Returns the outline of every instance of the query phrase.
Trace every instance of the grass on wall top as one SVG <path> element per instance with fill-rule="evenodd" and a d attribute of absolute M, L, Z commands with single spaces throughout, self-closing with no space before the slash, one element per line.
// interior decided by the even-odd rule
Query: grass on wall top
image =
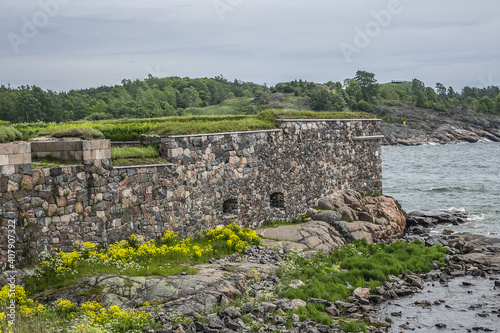
<path fill-rule="evenodd" d="M 259 117 L 267 118 L 280 119 L 373 119 L 373 115 L 363 112 L 322 112 L 306 111 L 302 111 L 287 109 L 269 109 L 259 113 Z"/>
<path fill-rule="evenodd" d="M 83 126 L 72 126 L 70 127 L 55 127 L 49 128 L 39 131 L 38 135 L 46 135 L 57 138 L 68 137 L 77 137 L 85 140 L 96 139 L 105 139 L 103 133 L 91 127 Z"/>
<path fill-rule="evenodd" d="M 63 133 L 72 132 L 75 127 L 79 128 L 83 127 L 92 128 L 102 133 L 106 139 L 114 141 L 139 141 L 141 134 L 174 135 L 179 135 L 256 130 L 264 130 L 280 128 L 277 119 L 363 119 L 374 118 L 371 114 L 359 112 L 322 112 L 302 111 L 283 109 L 268 109 L 256 115 L 217 115 L 183 116 L 141 119 L 122 119 L 66 123 L 59 124 L 49 123 L 15 124 L 15 128 L 22 132 L 22 139 L 26 140 L 44 134 L 58 132 Z"/>
<path fill-rule="evenodd" d="M 22 136 L 22 133 L 13 127 L 9 126 L 0 126 L 0 143 L 5 143 L 14 141 L 19 140 L 21 140 Z"/>

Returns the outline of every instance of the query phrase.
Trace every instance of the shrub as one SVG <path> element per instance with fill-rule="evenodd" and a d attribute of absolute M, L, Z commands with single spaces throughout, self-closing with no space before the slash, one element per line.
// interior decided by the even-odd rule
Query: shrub
<path fill-rule="evenodd" d="M 357 110 L 365 112 L 370 112 L 370 113 L 374 111 L 374 109 L 372 105 L 367 102 L 363 100 L 362 100 L 357 103 L 356 108 Z"/>
<path fill-rule="evenodd" d="M 99 303 L 94 301 L 84 303 L 80 305 L 65 299 L 58 299 L 51 307 L 42 305 L 27 297 L 26 291 L 20 286 L 15 285 L 15 304 L 19 311 L 17 315 L 16 328 L 15 332 L 28 332 L 30 328 L 36 327 L 36 332 L 61 331 L 59 329 L 70 328 L 69 332 L 145 332 L 152 328 L 158 328 L 155 322 L 152 314 L 144 311 L 138 311 L 134 309 L 124 310 L 115 305 L 108 308 L 104 307 Z M 11 298 L 8 286 L 4 286 L 0 292 L 0 311 L 5 309 L 6 303 Z M 5 317 L 5 312 L 0 312 L 0 332 L 12 332 L 11 328 L 6 325 Z"/>

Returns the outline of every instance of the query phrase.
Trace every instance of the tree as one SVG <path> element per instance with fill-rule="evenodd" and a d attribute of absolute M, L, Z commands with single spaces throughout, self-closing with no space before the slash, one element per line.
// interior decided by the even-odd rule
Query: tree
<path fill-rule="evenodd" d="M 349 80 L 348 84 L 345 89 L 346 92 L 349 96 L 351 100 L 355 103 L 359 102 L 363 97 L 363 93 L 361 85 L 356 81 L 352 80 Z"/>
<path fill-rule="evenodd" d="M 445 98 L 446 96 L 447 91 L 445 86 L 442 84 L 438 82 L 436 84 L 436 89 L 437 93 L 440 97 Z"/>
<path fill-rule="evenodd" d="M 414 96 L 417 108 L 418 107 L 424 107 L 422 108 L 428 107 L 428 101 L 426 95 L 426 91 L 425 84 L 421 81 L 416 78 L 412 80 L 412 92 Z"/>
<path fill-rule="evenodd" d="M 193 107 L 199 107 L 202 102 L 202 101 L 197 90 L 193 87 L 189 87 L 184 89 L 181 95 L 181 98 L 184 108 Z"/>
<path fill-rule="evenodd" d="M 22 122 L 22 121 L 29 122 L 33 122 L 46 120 L 42 111 L 42 105 L 36 97 L 28 89 L 22 96 L 18 101 L 18 117 L 17 121 Z"/>
<path fill-rule="evenodd" d="M 324 89 L 320 89 L 319 91 L 314 92 L 310 94 L 311 101 L 310 105 L 313 110 L 318 111 L 328 111 L 333 110 L 333 104 L 331 101 L 331 93 Z"/>
<path fill-rule="evenodd" d="M 494 113 L 495 106 L 495 102 L 489 97 L 487 96 L 485 96 L 479 100 L 479 103 L 476 111 L 482 113 Z"/>
<path fill-rule="evenodd" d="M 498 115 L 500 115 L 500 93 L 496 96 L 495 100 L 495 104 L 494 113 Z"/>
<path fill-rule="evenodd" d="M 454 87 L 449 86 L 448 90 L 448 94 L 447 92 L 449 98 L 455 98 L 456 96 L 456 94 L 453 88 Z"/>
<path fill-rule="evenodd" d="M 378 88 L 378 84 L 376 79 L 375 78 L 375 74 L 368 72 L 364 71 L 360 71 L 358 70 L 355 75 L 354 80 L 358 82 L 360 85 L 362 89 L 363 95 L 363 99 L 368 102 L 370 102 L 372 96 L 376 96 Z"/>

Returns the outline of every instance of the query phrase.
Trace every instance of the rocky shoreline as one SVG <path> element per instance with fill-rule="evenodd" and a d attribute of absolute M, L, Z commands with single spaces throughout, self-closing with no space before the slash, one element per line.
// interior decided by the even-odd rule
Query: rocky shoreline
<path fill-rule="evenodd" d="M 268 270 L 259 273 L 260 277 L 258 282 L 252 281 L 247 284 L 246 293 L 251 301 L 238 306 L 230 306 L 207 316 L 197 316 L 192 313 L 197 319 L 189 324 L 170 325 L 172 319 L 165 310 L 159 314 L 158 320 L 165 323 L 165 328 L 155 331 L 159 333 L 182 332 L 251 332 L 252 326 L 245 323 L 254 323 L 264 332 L 327 332 L 338 333 L 343 332 L 337 324 L 326 326 L 310 320 L 299 322 L 299 315 L 286 316 L 286 312 L 311 303 L 319 303 L 325 305 L 325 310 L 334 317 L 344 317 L 350 320 L 361 320 L 366 322 L 371 332 L 413 331 L 420 328 L 432 332 L 432 328 L 445 330 L 454 324 L 443 319 L 432 327 L 413 327 L 410 323 L 394 324 L 399 318 L 403 318 L 414 311 L 411 307 L 400 307 L 400 311 L 393 311 L 386 317 L 380 315 L 383 303 L 396 304 L 404 299 L 417 294 L 425 295 L 426 287 L 431 285 L 445 288 L 453 280 L 468 277 L 485 280 L 493 294 L 497 288 L 499 293 L 496 297 L 500 297 L 500 239 L 495 239 L 478 236 L 468 236 L 464 237 L 443 235 L 434 237 L 429 243 L 445 243 L 450 253 L 445 259 L 447 265 L 424 274 L 416 274 L 408 270 L 402 276 L 393 276 L 380 287 L 376 288 L 377 293 L 372 295 L 369 288 L 356 288 L 347 302 L 342 301 L 330 302 L 326 300 L 310 298 L 307 302 L 300 300 L 279 299 L 272 293 L 281 280 Z M 283 251 L 268 250 L 263 247 L 253 247 L 245 257 L 234 256 L 222 259 L 213 264 L 222 267 L 238 267 L 248 272 L 249 263 L 255 272 L 261 265 L 277 265 L 284 256 Z M 431 297 L 414 302 L 410 305 L 433 311 L 439 311 L 439 305 L 446 308 L 463 307 L 466 304 L 454 304 L 448 299 L 437 299 Z M 470 304 L 467 311 L 472 311 L 476 317 L 485 319 L 500 318 L 500 307 L 494 307 L 487 312 L 485 304 L 478 305 Z M 465 323 L 460 326 L 473 331 L 495 332 L 499 329 L 489 320 L 487 324 L 467 327 Z M 474 283 L 464 281 L 459 283 L 464 287 L 459 292 L 468 295 L 472 294 Z M 287 328 L 283 325 L 287 320 L 291 320 L 293 327 Z M 258 301 L 264 298 L 272 298 L 273 294 L 277 299 L 273 301 Z M 304 283 L 300 281 L 292 281 L 297 287 Z M 496 304 L 500 304 L 500 298 Z"/>
<path fill-rule="evenodd" d="M 258 302 L 263 298 L 273 296 L 273 289 L 282 282 L 273 274 L 264 273 L 258 282 L 249 283 L 246 293 L 250 296 L 254 303 L 245 303 L 238 307 L 232 306 L 188 324 L 169 325 L 168 318 L 163 318 L 168 327 L 156 332 L 246 332 L 252 330 L 245 322 L 259 323 L 261 331 L 297 332 L 343 332 L 337 324 L 326 326 L 310 320 L 300 322 L 297 314 L 287 319 L 286 311 L 316 303 L 324 304 L 326 311 L 334 317 L 344 317 L 350 320 L 361 320 L 366 322 L 371 332 L 414 331 L 430 332 L 434 330 L 445 331 L 449 328 L 457 326 L 470 332 L 475 331 L 493 332 L 498 330 L 494 318 L 500 318 L 500 292 L 494 296 L 495 290 L 500 290 L 500 239 L 474 235 L 461 236 L 449 235 L 430 235 L 421 230 L 429 231 L 436 223 L 456 224 L 466 221 L 467 214 L 463 212 L 437 211 L 413 212 L 408 215 L 409 225 L 408 234 L 400 240 L 411 240 L 417 237 L 412 231 L 419 231 L 420 237 L 429 246 L 440 244 L 448 249 L 445 268 L 435 265 L 435 269 L 425 274 L 416 274 L 408 270 L 402 276 L 393 276 L 380 287 L 376 287 L 376 294 L 370 294 L 370 288 L 356 288 L 347 302 L 339 301 L 335 302 L 319 299 L 298 300 L 278 299 L 271 301 Z M 444 289 L 453 283 L 464 287 L 456 293 L 470 299 L 477 281 L 487 286 L 493 299 L 492 304 L 454 304 L 452 299 L 434 299 L 425 297 L 425 293 L 431 287 Z M 263 265 L 277 265 L 284 257 L 284 250 L 269 250 L 262 247 L 251 248 L 246 256 L 241 257 L 237 255 L 220 260 L 214 264 L 223 265 L 234 264 L 245 265 L 249 263 Z M 460 309 L 461 313 L 470 311 L 477 322 L 450 322 L 438 314 L 439 322 L 430 324 L 410 323 L 415 307 L 438 313 L 442 307 L 447 310 L 466 306 L 467 310 Z M 424 297 L 403 308 L 399 303 L 416 295 Z M 282 246 L 290 245 L 293 241 L 275 240 Z M 291 319 L 293 327 L 287 328 L 282 324 Z M 303 237 L 299 244 L 311 243 L 308 237 Z M 386 312 L 392 305 L 399 307 L 398 311 Z M 306 224 L 316 228 L 315 221 L 311 221 Z M 282 231 L 273 234 L 287 238 Z M 293 281 L 298 287 L 304 282 Z M 267 235 L 269 230 L 276 229 L 268 229 L 262 233 Z"/>
<path fill-rule="evenodd" d="M 310 209 L 304 222 L 257 230 L 265 246 L 253 246 L 242 256 L 237 254 L 197 266 L 198 275 L 131 277 L 112 275 L 97 275 L 89 276 L 62 290 L 49 290 L 35 297 L 40 303 L 51 304 L 61 297 L 77 304 L 96 299 L 105 307 L 116 305 L 122 308 L 138 308 L 155 314 L 155 319 L 162 327 L 149 333 L 198 332 L 216 333 L 223 332 L 279 332 L 300 333 L 304 332 L 337 333 L 344 332 L 337 322 L 328 326 L 310 319 L 303 321 L 293 310 L 321 304 L 327 314 L 337 321 L 363 321 L 370 332 L 441 331 L 459 328 L 470 331 L 499 331 L 493 323 L 500 315 L 500 239 L 471 235 L 431 235 L 430 230 L 438 224 L 456 224 L 468 220 L 465 212 L 439 211 L 419 211 L 406 214 L 393 198 L 385 196 L 365 197 L 354 191 L 339 191 L 334 195 L 318 200 L 314 209 Z M 409 240 L 421 239 L 427 246 L 440 245 L 447 248 L 446 265 L 441 267 L 435 263 L 433 270 L 425 274 L 416 274 L 408 270 L 399 276 L 392 276 L 373 292 L 368 288 L 355 288 L 346 300 L 332 302 L 323 299 L 311 298 L 307 300 L 280 298 L 277 290 L 282 287 L 298 288 L 306 282 L 299 280 L 285 281 L 277 273 L 289 249 L 301 249 L 303 256 L 314 257 L 320 251 L 329 252 L 358 238 L 389 243 Z M 476 284 L 488 289 L 491 300 L 466 305 L 456 304 L 449 296 L 437 296 L 439 292 L 452 286 L 453 292 L 462 295 L 462 299 L 470 299 Z M 474 320 L 449 322 L 443 317 L 446 311 L 463 310 L 473 316 Z M 430 311 L 422 314 L 424 322 L 415 319 L 415 309 Z M 436 296 L 426 293 L 435 287 Z"/>
<path fill-rule="evenodd" d="M 378 107 L 376 111 L 378 116 L 384 120 L 381 126 L 381 132 L 385 137 L 381 144 L 386 145 L 417 145 L 433 143 L 440 144 L 489 141 L 500 142 L 500 116 L 475 113 L 472 110 L 463 108 L 453 108 L 447 112 L 443 112 L 415 107 L 410 102 L 402 102 L 401 106 L 389 107 Z"/>

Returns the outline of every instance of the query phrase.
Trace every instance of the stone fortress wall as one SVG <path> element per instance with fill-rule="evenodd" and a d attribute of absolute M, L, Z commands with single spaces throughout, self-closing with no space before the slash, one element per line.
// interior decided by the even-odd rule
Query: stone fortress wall
<path fill-rule="evenodd" d="M 8 258 L 9 237 L 15 236 L 16 260 L 22 263 L 52 251 L 69 250 L 74 241 L 90 241 L 108 245 L 133 233 L 143 235 L 147 238 L 158 237 L 168 230 L 174 230 L 183 235 L 190 235 L 224 224 L 235 222 L 248 227 L 257 227 L 267 220 L 289 220 L 295 218 L 314 205 L 317 198 L 329 195 L 340 189 L 354 189 L 366 194 L 382 193 L 380 120 L 327 120 L 315 119 L 311 120 L 281 120 L 281 129 L 258 131 L 160 137 L 142 135 L 141 144 L 155 144 L 169 164 L 148 166 L 112 167 L 109 140 L 94 140 L 71 144 L 72 153 L 66 153 L 60 144 L 19 142 L 0 144 L 0 222 L 0 269 L 4 269 Z M 82 165 L 35 170 L 31 168 L 31 155 L 53 153 L 58 150 L 61 157 L 68 156 L 81 161 Z M 9 225 L 15 224 L 15 233 L 8 233 Z"/>

